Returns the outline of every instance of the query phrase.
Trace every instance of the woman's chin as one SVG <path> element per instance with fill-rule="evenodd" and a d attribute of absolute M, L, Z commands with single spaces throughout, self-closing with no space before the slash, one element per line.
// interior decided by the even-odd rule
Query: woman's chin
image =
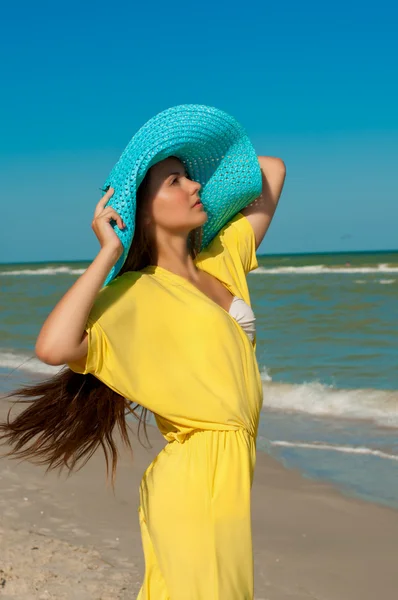
<path fill-rule="evenodd" d="M 198 214 L 196 217 L 197 223 L 199 223 L 195 226 L 198 227 L 202 225 L 207 222 L 208 218 L 208 215 L 203 208 L 202 209 L 198 209 Z"/>

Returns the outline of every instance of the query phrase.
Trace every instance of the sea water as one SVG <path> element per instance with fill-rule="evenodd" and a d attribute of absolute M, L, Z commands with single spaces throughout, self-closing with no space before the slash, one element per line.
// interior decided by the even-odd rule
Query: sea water
<path fill-rule="evenodd" d="M 257 329 L 257 357 L 263 381 L 264 401 L 259 430 L 257 449 L 268 452 L 289 467 L 299 468 L 307 477 L 335 482 L 345 493 L 398 508 L 398 252 L 314 255 L 259 256 L 259 268 L 249 274 L 248 280 Z M 29 378 L 29 374 L 53 374 L 58 368 L 45 365 L 34 357 L 34 344 L 42 323 L 55 304 L 90 263 L 84 262 L 0 265 L 1 306 L 0 329 L 0 393 L 11 389 L 15 376 Z"/>

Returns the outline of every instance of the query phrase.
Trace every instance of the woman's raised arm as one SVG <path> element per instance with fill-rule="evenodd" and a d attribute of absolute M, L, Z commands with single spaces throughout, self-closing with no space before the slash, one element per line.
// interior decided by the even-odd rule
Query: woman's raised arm
<path fill-rule="evenodd" d="M 85 328 L 89 314 L 97 295 L 103 284 L 109 272 L 123 252 L 123 247 L 117 235 L 110 224 L 111 219 L 115 220 L 120 230 L 125 226 L 119 214 L 112 208 L 104 208 L 109 199 L 114 193 L 113 187 L 109 189 L 96 206 L 92 227 L 101 245 L 101 249 L 91 264 L 64 295 L 51 312 L 44 323 L 36 340 L 35 351 L 38 358 L 45 363 L 52 365 L 60 365 L 70 361 L 79 360 L 87 354 L 87 335 Z"/>
<path fill-rule="evenodd" d="M 263 185 L 261 195 L 245 208 L 240 211 L 249 221 L 253 228 L 256 240 L 256 250 L 258 249 L 270 225 L 276 210 L 281 194 L 284 185 L 286 173 L 286 166 L 282 159 L 274 157 L 262 156 L 258 156 L 259 163 L 261 168 Z"/>

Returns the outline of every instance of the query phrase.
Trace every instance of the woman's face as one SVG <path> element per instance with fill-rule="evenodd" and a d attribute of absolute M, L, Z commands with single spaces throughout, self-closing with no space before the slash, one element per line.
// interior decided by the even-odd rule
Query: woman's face
<path fill-rule="evenodd" d="M 180 160 L 174 157 L 169 157 L 152 166 L 149 171 L 147 194 L 148 201 L 146 213 L 146 226 L 165 231 L 170 234 L 186 234 L 205 223 L 208 217 L 201 204 L 194 205 L 200 199 L 199 195 L 201 184 L 188 178 L 184 165 Z"/>

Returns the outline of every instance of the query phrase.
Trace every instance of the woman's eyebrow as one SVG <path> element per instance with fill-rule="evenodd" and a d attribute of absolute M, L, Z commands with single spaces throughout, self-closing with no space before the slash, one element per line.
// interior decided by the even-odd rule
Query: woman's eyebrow
<path fill-rule="evenodd" d="M 168 177 L 170 177 L 172 175 L 181 175 L 181 172 L 177 171 L 179 172 L 174 172 L 170 173 Z M 188 174 L 185 170 L 184 173 L 186 177 Z"/>

